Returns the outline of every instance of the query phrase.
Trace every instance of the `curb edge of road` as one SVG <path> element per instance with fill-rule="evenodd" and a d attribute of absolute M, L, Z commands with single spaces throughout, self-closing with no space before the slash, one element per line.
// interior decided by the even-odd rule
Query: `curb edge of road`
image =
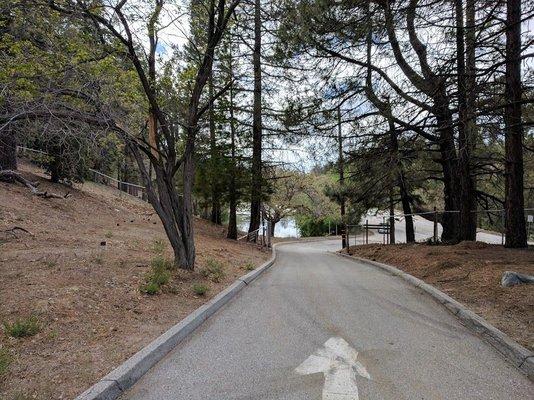
<path fill-rule="evenodd" d="M 358 261 L 375 266 L 401 278 L 416 287 L 421 289 L 432 297 L 445 307 L 461 321 L 463 325 L 472 331 L 497 350 L 504 359 L 517 368 L 534 383 L 534 353 L 517 343 L 504 333 L 470 310 L 462 304 L 441 291 L 435 287 L 397 268 L 390 265 L 359 257 L 337 252 L 334 253 L 340 256 L 347 258 L 354 261 Z"/>
<path fill-rule="evenodd" d="M 201 306 L 136 353 L 81 394 L 77 396 L 74 400 L 115 400 L 135 384 L 142 376 L 199 327 L 205 321 L 240 292 L 244 288 L 272 266 L 276 258 L 276 246 L 281 245 L 295 243 L 294 241 L 273 244 L 271 258 L 256 269 L 238 278 L 206 303 Z"/>

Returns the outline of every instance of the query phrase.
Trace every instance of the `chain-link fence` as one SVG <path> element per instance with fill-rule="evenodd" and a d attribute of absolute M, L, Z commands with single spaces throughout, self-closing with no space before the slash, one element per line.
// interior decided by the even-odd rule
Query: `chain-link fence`
<path fill-rule="evenodd" d="M 435 210 L 424 212 L 406 214 L 394 213 L 395 226 L 394 235 L 391 235 L 390 218 L 389 213 L 381 212 L 364 216 L 359 224 L 349 224 L 342 231 L 343 241 L 351 245 L 375 243 L 389 244 L 393 240 L 397 243 L 406 242 L 406 217 L 411 217 L 413 221 L 414 237 L 416 242 L 429 241 L 435 243 L 439 242 L 443 230 L 441 222 L 445 216 L 453 214 L 457 215 L 460 211 L 452 211 Z M 506 214 L 504 209 L 474 210 L 477 215 L 477 233 L 475 238 L 479 241 L 494 244 L 505 244 L 506 222 Z M 525 208 L 524 211 L 528 241 L 534 241 L 534 208 Z"/>

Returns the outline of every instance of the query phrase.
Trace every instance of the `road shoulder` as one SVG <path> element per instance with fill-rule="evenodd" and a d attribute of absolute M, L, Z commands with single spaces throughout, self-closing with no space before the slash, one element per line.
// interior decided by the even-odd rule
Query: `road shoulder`
<path fill-rule="evenodd" d="M 393 266 L 364 258 L 352 255 L 336 252 L 338 256 L 372 265 L 401 278 L 412 285 L 424 291 L 445 307 L 453 314 L 467 327 L 498 351 L 507 361 L 518 369 L 534 382 L 534 353 L 519 344 L 495 327 L 457 301 L 435 287 Z"/>

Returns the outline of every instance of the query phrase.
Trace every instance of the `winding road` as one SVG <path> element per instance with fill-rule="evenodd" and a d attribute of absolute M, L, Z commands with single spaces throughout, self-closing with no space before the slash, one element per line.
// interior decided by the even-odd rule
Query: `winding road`
<path fill-rule="evenodd" d="M 339 241 L 326 240 L 318 242 L 304 242 L 277 246 L 278 257 L 272 268 L 242 291 L 154 367 L 121 399 L 152 400 L 176 399 L 199 400 L 250 399 L 327 400 L 414 400 L 418 399 L 469 400 L 523 400 L 534 396 L 534 385 L 516 369 L 503 360 L 495 350 L 460 324 L 454 316 L 428 296 L 401 280 L 369 265 L 346 259 L 330 253 L 338 249 Z"/>

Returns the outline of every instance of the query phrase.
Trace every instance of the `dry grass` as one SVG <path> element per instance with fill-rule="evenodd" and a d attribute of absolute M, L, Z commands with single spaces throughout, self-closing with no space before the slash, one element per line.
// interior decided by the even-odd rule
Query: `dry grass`
<path fill-rule="evenodd" d="M 421 244 L 409 245 L 405 244 L 389 246 L 383 245 L 370 245 L 351 247 L 351 253 L 361 257 L 393 265 L 437 287 L 483 317 L 489 322 L 529 349 L 534 349 L 534 285 L 523 285 L 505 288 L 500 285 L 500 280 L 504 271 L 509 270 L 534 275 L 534 249 L 507 249 L 499 245 L 493 245 L 477 242 L 463 242 L 453 246 L 430 246 Z"/>
<path fill-rule="evenodd" d="M 216 294 L 243 273 L 248 264 L 258 265 L 270 256 L 254 247 L 224 239 L 225 229 L 200 220 L 195 221 L 195 235 L 197 246 L 197 272 L 174 271 L 169 282 L 162 287 L 161 294 L 150 296 L 138 290 L 146 278 L 152 260 L 159 252 L 168 258 L 171 254 L 161 224 L 149 205 L 109 188 L 88 183 L 74 189 L 48 183 L 28 166 L 22 166 L 28 178 L 41 181 L 41 188 L 60 193 L 71 191 L 72 196 L 66 199 L 45 199 L 33 196 L 24 187 L 0 183 L 0 232 L 18 225 L 28 230 L 32 235 L 17 230 L 16 238 L 10 234 L 0 235 L 0 325 L 35 315 L 41 328 L 33 337 L 13 338 L 0 331 L 0 348 L 8 349 L 13 356 L 7 372 L 0 381 L 0 399 L 12 399 L 19 395 L 40 399 L 73 398 L 142 347 Z M 214 261 L 223 265 L 224 273 L 216 283 L 199 272 Z M 209 289 L 204 296 L 198 296 L 192 289 L 193 284 L 202 285 Z"/>

